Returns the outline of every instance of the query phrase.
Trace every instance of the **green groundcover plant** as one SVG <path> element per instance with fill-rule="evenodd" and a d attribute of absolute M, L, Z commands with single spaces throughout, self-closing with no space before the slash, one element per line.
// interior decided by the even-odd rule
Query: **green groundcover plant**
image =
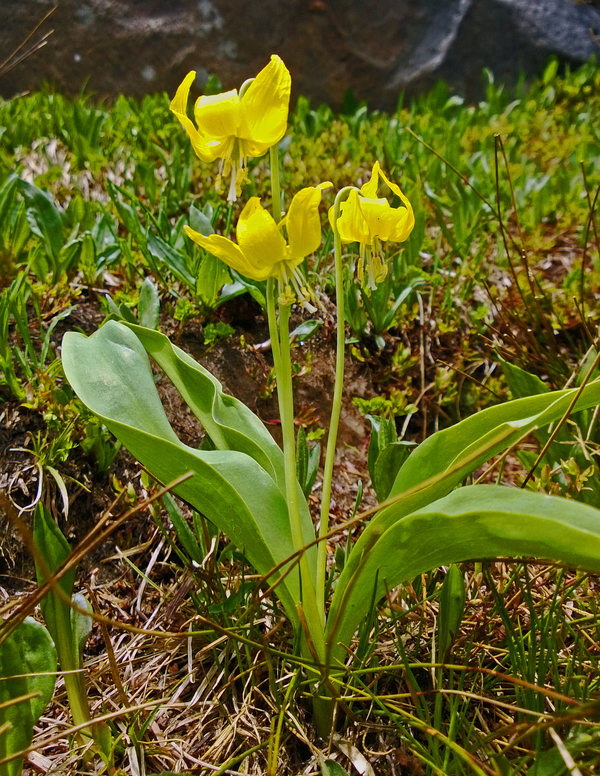
<path fill-rule="evenodd" d="M 358 246 L 354 262 L 357 282 L 372 294 L 388 275 L 385 243 L 403 243 L 413 231 L 414 217 L 410 202 L 375 162 L 370 179 L 361 188 L 347 187 L 338 192 L 328 216 L 334 232 L 337 315 L 336 378 L 325 460 L 320 520 L 317 532 L 297 476 L 289 323 L 291 307 L 297 303 L 314 312 L 316 303 L 302 270 L 303 261 L 321 245 L 320 201 L 327 183 L 299 190 L 282 216 L 277 145 L 286 131 L 291 78 L 281 59 L 274 56 L 260 74 L 237 91 L 198 99 L 194 123 L 186 113 L 193 73 L 185 79 L 170 106 L 189 136 L 196 154 L 207 163 L 219 160 L 219 179 L 229 180 L 228 201 L 233 204 L 245 185 L 247 159 L 271 152 L 272 214 L 264 210 L 258 197 L 249 198 L 237 222 L 235 242 L 224 235 L 206 235 L 186 227 L 189 238 L 249 280 L 266 281 L 266 302 L 283 437 L 282 451 L 259 419 L 242 403 L 226 394 L 213 376 L 159 331 L 129 322 L 109 321 L 91 337 L 69 332 L 63 339 L 62 357 L 65 374 L 79 397 L 158 480 L 166 484 L 190 472 L 194 475 L 175 487 L 175 493 L 212 521 L 240 549 L 281 602 L 297 633 L 300 652 L 313 686 L 315 722 L 323 737 L 331 730 L 336 699 L 354 634 L 374 603 L 399 584 L 435 567 L 475 558 L 524 555 L 544 557 L 600 572 L 600 512 L 588 505 L 538 493 L 493 485 L 462 485 L 472 472 L 528 435 L 572 412 L 600 405 L 600 381 L 584 382 L 576 389 L 542 393 L 493 406 L 429 437 L 408 456 L 385 455 L 380 464 L 391 487 L 349 554 L 330 601 L 326 600 L 328 522 L 334 457 L 342 395 L 345 334 L 343 244 Z M 196 449 L 181 443 L 168 422 L 154 382 L 150 358 L 166 373 L 204 428 L 213 449 Z"/>

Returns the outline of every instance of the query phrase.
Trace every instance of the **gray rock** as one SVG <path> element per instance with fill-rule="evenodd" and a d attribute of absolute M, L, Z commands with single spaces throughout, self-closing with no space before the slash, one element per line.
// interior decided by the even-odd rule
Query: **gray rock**
<path fill-rule="evenodd" d="M 226 89 L 238 86 L 267 63 L 270 53 L 279 53 L 291 70 L 296 95 L 305 94 L 316 103 L 324 101 L 338 108 L 347 89 L 351 88 L 358 100 L 366 99 L 372 107 L 394 108 L 401 90 L 416 93 L 430 87 L 439 77 L 447 80 L 455 91 L 476 99 L 482 88 L 481 70 L 488 66 L 499 80 L 515 80 L 521 68 L 529 77 L 538 73 L 550 54 L 577 65 L 598 51 L 597 36 L 600 32 L 600 8 L 568 0 L 259 0 L 59 0 L 59 7 L 37 34 L 55 28 L 46 46 L 0 78 L 0 94 L 7 97 L 39 86 L 45 79 L 66 92 L 77 93 L 83 86 L 102 97 L 123 93 L 136 96 L 165 89 L 172 95 L 188 69 L 197 69 L 200 88 L 210 72 L 217 75 Z M 22 41 L 55 0 L 2 0 L 0 7 L 0 49 L 6 57 Z"/>
<path fill-rule="evenodd" d="M 493 72 L 497 81 L 515 82 L 522 70 L 529 78 L 539 74 L 549 57 L 555 55 L 562 61 L 576 65 L 588 60 L 593 54 L 600 54 L 597 37 L 600 32 L 600 9 L 570 0 L 471 0 L 454 40 L 447 50 L 443 62 L 421 79 L 419 87 L 429 87 L 436 79 L 443 78 L 457 91 L 471 98 L 479 96 L 482 84 L 481 70 L 488 66 Z M 412 89 L 417 85 L 412 81 Z"/>

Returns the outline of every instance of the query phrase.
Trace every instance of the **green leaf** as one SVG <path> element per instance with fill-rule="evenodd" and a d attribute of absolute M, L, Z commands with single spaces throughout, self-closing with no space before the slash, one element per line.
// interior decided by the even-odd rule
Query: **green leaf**
<path fill-rule="evenodd" d="M 80 615 L 72 609 L 69 603 L 74 583 L 75 572 L 74 569 L 61 577 L 42 599 L 40 606 L 46 625 L 55 645 L 61 670 L 67 672 L 76 672 L 82 668 L 81 640 L 85 624 Z M 38 556 L 36 560 L 36 573 L 39 586 L 47 582 L 47 573 L 54 574 L 70 554 L 70 548 L 67 541 L 47 510 L 40 501 L 36 508 L 34 519 L 34 540 Z M 65 677 L 65 683 L 75 725 L 89 718 L 83 673 L 68 673 Z M 63 596 L 59 595 L 58 589 L 62 591 Z"/>
<path fill-rule="evenodd" d="M 555 560 L 596 572 L 600 571 L 600 511 L 579 502 L 501 486 L 482 485 L 459 488 L 449 495 L 405 517 L 379 533 L 371 533 L 371 545 L 364 548 L 358 563 L 346 565 L 335 590 L 328 620 L 326 637 L 334 666 L 343 663 L 346 653 L 342 645 L 349 645 L 355 631 L 368 612 L 373 599 L 377 601 L 400 583 L 440 566 L 484 557 L 531 556 Z"/>
<path fill-rule="evenodd" d="M 549 393 L 549 388 L 541 379 L 525 370 L 498 357 L 501 366 L 512 394 L 515 399 L 542 394 Z"/>
<path fill-rule="evenodd" d="M 213 309 L 219 300 L 219 293 L 222 287 L 231 282 L 231 277 L 226 265 L 223 262 L 212 255 L 207 253 L 202 259 L 198 273 L 198 279 L 195 287 L 199 298 L 208 308 Z"/>
<path fill-rule="evenodd" d="M 378 456 L 375 464 L 372 479 L 373 486 L 376 492 L 378 500 L 381 502 L 387 498 L 399 470 L 402 465 L 407 458 L 414 443 L 405 441 L 394 441 L 386 445 Z"/>
<path fill-rule="evenodd" d="M 33 534 L 36 548 L 40 558 L 36 560 L 36 576 L 39 587 L 48 581 L 44 571 L 54 574 L 70 554 L 71 549 L 60 529 L 45 506 L 40 501 L 35 509 Z M 40 606 L 44 619 L 57 648 L 60 642 L 59 630 L 65 620 L 70 623 L 70 607 L 52 588 L 41 602 Z M 57 584 L 67 599 L 71 598 L 75 577 L 75 570 L 73 569 L 61 577 Z M 41 559 L 47 568 L 43 569 L 40 559 Z M 70 625 L 68 631 L 70 633 Z"/>
<path fill-rule="evenodd" d="M 321 444 L 316 443 L 309 448 L 306 478 L 304 488 L 305 495 L 308 497 L 315 483 L 321 456 Z"/>
<path fill-rule="evenodd" d="M 110 182 L 107 183 L 107 189 L 116 208 L 121 221 L 142 249 L 146 247 L 146 238 L 135 207 L 123 199 L 123 195 L 131 199 L 132 195 L 122 188 Z"/>
<path fill-rule="evenodd" d="M 72 602 L 78 607 L 88 612 L 88 614 L 84 614 L 73 608 L 70 609 L 70 616 L 73 641 L 73 647 L 74 653 L 79 657 L 80 667 L 83 667 L 83 651 L 85 644 L 91 633 L 93 624 L 92 614 L 93 610 L 91 605 L 82 593 L 77 593 L 72 596 Z"/>
<path fill-rule="evenodd" d="M 357 544 L 359 551 L 361 542 L 370 542 L 369 530 L 385 530 L 394 522 L 431 502 L 444 496 L 476 469 L 491 458 L 509 447 L 527 434 L 562 418 L 579 389 L 570 389 L 519 399 L 485 409 L 449 428 L 435 433 L 416 448 L 399 471 L 388 498 L 399 496 L 399 501 L 384 509 L 372 520 Z M 600 405 L 600 381 L 593 381 L 585 387 L 574 409 L 576 411 Z"/>
<path fill-rule="evenodd" d="M 549 393 L 550 390 L 546 384 L 536 376 L 519 367 L 499 358 L 503 371 L 512 394 L 515 399 Z M 552 468 L 565 456 L 566 446 L 571 441 L 568 428 L 563 426 L 539 463 L 540 468 L 548 463 Z M 532 466 L 537 458 L 537 454 L 527 451 L 519 450 L 517 455 L 522 465 L 528 469 Z M 544 447 L 550 436 L 549 432 L 544 428 L 533 432 L 540 448 Z"/>
<path fill-rule="evenodd" d="M 216 448 L 222 450 L 235 450 L 245 453 L 258 462 L 285 492 L 285 479 L 283 453 L 258 417 L 240 401 L 223 393 L 221 385 L 217 379 L 181 349 L 171 343 L 165 335 L 129 324 L 128 328 L 174 384 L 211 439 Z M 120 342 L 120 335 L 114 323 L 107 323 L 100 331 L 93 335 L 94 338 L 116 338 L 115 342 Z"/>
<path fill-rule="evenodd" d="M 189 266 L 189 259 L 186 254 L 173 248 L 150 230 L 147 235 L 147 247 L 150 255 L 167 265 L 174 275 L 179 279 L 190 289 L 195 289 L 196 285 L 196 279 Z"/>
<path fill-rule="evenodd" d="M 215 307 L 216 307 L 242 295 L 247 291 L 246 287 L 238 281 L 227 283 L 221 287 L 220 293 Z"/>
<path fill-rule="evenodd" d="M 32 618 L 27 617 L 13 633 L 0 644 L 0 728 L 9 723 L 10 728 L 0 735 L 0 760 L 29 747 L 33 737 L 33 729 L 52 697 L 56 676 L 57 662 L 55 648 L 47 629 Z M 0 766 L 0 776 L 20 776 L 24 758 L 19 757 Z M 30 693 L 35 693 L 34 697 L 9 705 L 4 705 Z"/>
<path fill-rule="evenodd" d="M 140 327 L 127 327 L 110 320 L 105 326 L 89 338 L 69 331 L 63 339 L 63 365 L 67 378 L 80 398 L 160 482 L 167 483 L 189 472 L 195 475 L 174 489 L 175 493 L 191 504 L 229 536 L 236 546 L 242 549 L 260 574 L 265 574 L 294 552 L 285 497 L 275 479 L 252 457 L 244 451 L 226 448 L 230 441 L 235 441 L 261 458 L 272 472 L 273 440 L 268 441 L 266 453 L 260 444 L 268 433 L 240 402 L 221 394 L 219 382 L 159 333 Z M 174 374 L 174 381 L 193 411 L 206 420 L 206 429 L 218 449 L 213 451 L 194 450 L 178 440 L 168 421 L 157 393 L 149 361 L 140 340 L 147 342 L 155 360 Z M 295 604 L 300 600 L 299 575 L 292 571 L 276 589 L 291 619 L 297 624 Z M 306 544 L 314 537 L 314 529 L 304 502 L 303 533 Z M 233 426 L 256 429 L 257 436 L 252 440 Z M 316 568 L 316 552 L 307 552 L 311 568 Z M 139 332 L 140 341 L 132 331 Z"/>
<path fill-rule="evenodd" d="M 378 416 L 367 414 L 366 417 L 369 421 L 371 425 L 371 432 L 368 451 L 367 462 L 368 471 L 372 482 L 373 482 L 375 475 L 375 464 L 380 453 L 379 438 L 380 429 L 381 429 L 382 418 Z"/>
<path fill-rule="evenodd" d="M 154 283 L 150 277 L 146 277 L 141 287 L 138 305 L 138 315 L 141 326 L 151 329 L 157 329 L 158 325 L 160 309 L 160 298 L 158 292 Z"/>
<path fill-rule="evenodd" d="M 536 756 L 534 765 L 528 769 L 527 774 L 531 776 L 567 776 L 571 772 L 557 746 Z M 598 743 L 598 731 L 592 727 L 591 732 L 573 732 L 562 740 L 565 748 L 573 758 L 583 755 L 591 750 L 597 751 Z"/>
<path fill-rule="evenodd" d="M 56 206 L 53 198 L 50 194 L 23 180 L 19 180 L 19 189 L 27 204 L 27 217 L 31 230 L 43 239 L 48 253 L 51 257 L 54 264 L 56 264 L 64 242 L 63 235 L 63 222 L 61 212 Z"/>
<path fill-rule="evenodd" d="M 334 760 L 324 760 L 321 764 L 321 772 L 322 776 L 348 776 L 347 771 Z"/>
<path fill-rule="evenodd" d="M 161 499 L 165 507 L 177 534 L 179 541 L 190 557 L 199 566 L 204 562 L 204 555 L 194 534 L 170 493 L 166 493 Z"/>
<path fill-rule="evenodd" d="M 294 341 L 297 340 L 302 343 L 314 336 L 321 327 L 322 325 L 322 321 L 316 320 L 309 320 L 303 322 L 290 333 L 290 341 Z"/>
<path fill-rule="evenodd" d="M 235 270 L 232 270 L 230 274 L 235 281 L 239 282 L 243 285 L 250 295 L 259 305 L 263 311 L 266 311 L 266 281 L 255 281 L 244 277 Z"/>
<path fill-rule="evenodd" d="M 19 182 L 19 177 L 12 172 L 0 188 L 0 247 L 5 248 L 9 241 L 9 215 L 13 205 L 15 193 Z"/>
<path fill-rule="evenodd" d="M 297 479 L 301 486 L 306 497 L 307 496 L 305 487 L 308 471 L 308 457 L 309 453 L 305 429 L 301 425 L 297 433 L 296 451 L 296 473 Z"/>
<path fill-rule="evenodd" d="M 192 229 L 206 237 L 211 236 L 214 232 L 210 219 L 207 215 L 192 204 L 189 210 L 189 224 Z"/>
<path fill-rule="evenodd" d="M 451 564 L 445 576 L 440 597 L 438 624 L 438 659 L 443 660 L 446 654 L 451 647 L 458 633 L 464 612 L 465 600 L 465 586 L 463 574 L 456 564 Z"/>

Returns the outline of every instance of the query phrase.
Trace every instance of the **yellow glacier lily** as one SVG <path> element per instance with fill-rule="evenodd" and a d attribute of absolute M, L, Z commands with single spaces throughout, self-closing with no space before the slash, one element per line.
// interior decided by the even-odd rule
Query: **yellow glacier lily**
<path fill-rule="evenodd" d="M 387 276 L 387 266 L 384 260 L 381 241 L 403 242 L 409 237 L 415 222 L 413 209 L 409 201 L 397 185 L 388 179 L 381 169 L 379 162 L 375 162 L 370 180 L 361 187 L 360 191 L 352 190 L 347 198 L 341 205 L 337 226 L 342 243 L 357 242 L 361 245 L 357 273 L 358 279 L 362 283 L 364 278 L 365 264 L 367 268 L 368 287 L 373 290 Z M 380 176 L 391 191 L 401 199 L 404 207 L 392 208 L 387 199 L 377 197 Z M 333 206 L 329 212 L 329 219 L 333 227 L 334 211 Z"/>
<path fill-rule="evenodd" d="M 323 189 L 329 188 L 333 184 L 326 182 L 314 187 L 307 187 L 298 192 L 293 198 L 288 212 L 278 226 L 269 212 L 263 208 L 258 197 L 250 198 L 240 216 L 236 230 L 237 243 L 219 235 L 204 236 L 186 225 L 185 230 L 189 237 L 206 250 L 246 277 L 259 281 L 273 277 L 277 278 L 279 285 L 279 304 L 288 305 L 298 300 L 314 313 L 315 309 L 309 302 L 310 296 L 305 280 L 298 267 L 302 260 L 317 249 L 321 241 L 321 224 L 318 210 Z M 282 227 L 287 231 L 287 243 L 282 234 Z"/>
<path fill-rule="evenodd" d="M 282 60 L 274 54 L 269 63 L 249 84 L 247 88 L 241 87 L 241 97 L 236 89 L 216 95 L 203 95 L 197 101 L 194 108 L 196 125 L 187 117 L 187 106 L 190 88 L 197 74 L 192 70 L 184 79 L 170 105 L 171 110 L 183 126 L 190 138 L 195 152 L 204 162 L 211 162 L 220 159 L 218 186 L 222 176 L 232 176 L 227 200 L 232 203 L 240 193 L 241 186 L 247 179 L 247 158 L 263 156 L 268 149 L 278 143 L 284 135 L 287 127 L 291 86 L 290 74 Z"/>

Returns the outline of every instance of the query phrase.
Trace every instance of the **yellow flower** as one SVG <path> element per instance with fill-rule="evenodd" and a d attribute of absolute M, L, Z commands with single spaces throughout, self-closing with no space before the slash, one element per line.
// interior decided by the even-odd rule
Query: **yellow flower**
<path fill-rule="evenodd" d="M 314 187 L 307 187 L 298 192 L 293 198 L 288 212 L 278 226 L 269 212 L 262 207 L 258 197 L 250 198 L 239 218 L 236 230 L 237 244 L 219 234 L 206 237 L 186 226 L 185 230 L 189 237 L 209 252 L 243 275 L 259 282 L 275 276 L 279 283 L 279 304 L 288 305 L 298 300 L 314 313 L 315 308 L 309 304 L 310 294 L 306 286 L 306 282 L 298 267 L 304 258 L 318 248 L 321 240 L 321 224 L 318 210 L 322 191 L 333 184 L 326 182 Z M 287 232 L 287 243 L 281 232 L 284 226 Z"/>
<path fill-rule="evenodd" d="M 399 187 L 388 179 L 381 169 L 379 162 L 375 162 L 370 180 L 361 187 L 360 192 L 352 190 L 347 199 L 341 204 L 337 227 L 343 243 L 357 242 L 361 245 L 357 273 L 359 281 L 363 283 L 365 266 L 367 266 L 368 286 L 372 290 L 376 289 L 378 283 L 385 279 L 388 270 L 384 260 L 381 241 L 403 242 L 409 237 L 415 222 L 412 206 Z M 391 191 L 401 199 L 404 207 L 392 208 L 386 198 L 376 198 L 380 175 Z M 333 227 L 334 211 L 333 206 L 329 212 L 329 220 Z"/>
<path fill-rule="evenodd" d="M 220 159 L 218 185 L 222 176 L 232 175 L 227 201 L 233 202 L 240 193 L 241 184 L 247 180 L 246 166 L 248 157 L 261 157 L 271 147 L 278 143 L 284 135 L 287 127 L 291 84 L 290 73 L 279 56 L 273 55 L 269 63 L 250 83 L 240 97 L 236 89 L 220 94 L 200 97 L 193 108 L 197 127 L 187 116 L 187 105 L 190 88 L 197 74 L 193 70 L 185 77 L 170 105 L 171 110 L 179 120 L 190 137 L 195 152 L 205 163 Z"/>

